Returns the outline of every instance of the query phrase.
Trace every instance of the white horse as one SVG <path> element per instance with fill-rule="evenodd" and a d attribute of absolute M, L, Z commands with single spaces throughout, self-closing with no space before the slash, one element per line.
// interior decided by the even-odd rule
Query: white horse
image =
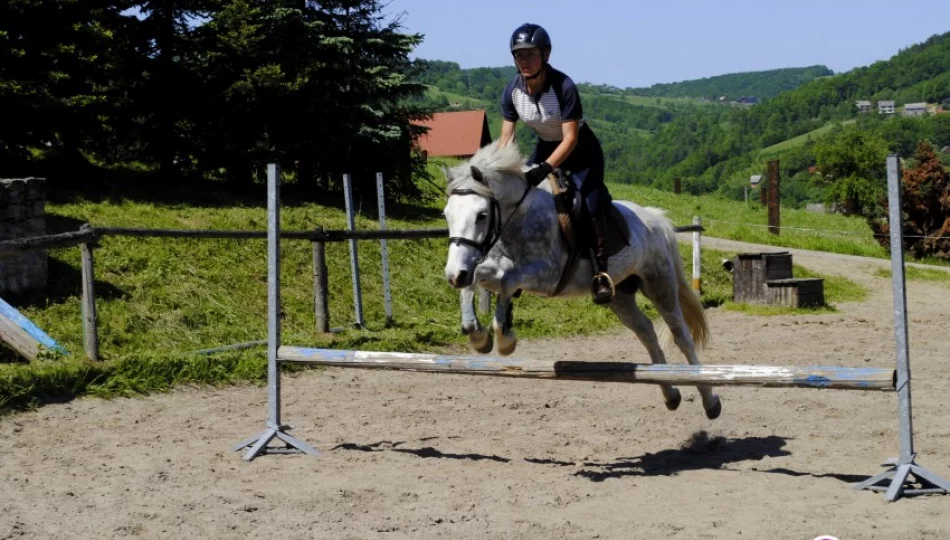
<path fill-rule="evenodd" d="M 444 210 L 450 238 L 445 275 L 451 285 L 461 290 L 462 329 L 476 350 L 485 353 L 492 351 L 492 335 L 481 326 L 474 309 L 474 287 L 478 286 L 496 293 L 497 301 L 492 328 L 500 354 L 507 355 L 514 351 L 518 339 L 512 329 L 512 296 L 518 291 L 549 297 L 566 297 L 590 294 L 592 267 L 589 259 L 578 260 L 571 274 L 566 276 L 561 290 L 557 291 L 569 254 L 561 236 L 554 198 L 550 192 L 529 186 L 523 175 L 523 159 L 514 143 L 501 149 L 496 142 L 481 148 L 468 163 L 446 170 L 448 199 Z M 614 201 L 629 229 L 628 245 L 609 259 L 609 275 L 616 285 L 616 296 L 609 306 L 626 327 L 631 329 L 646 348 L 653 363 L 666 364 L 665 355 L 651 321 L 636 305 L 635 295 L 638 288 L 652 302 L 668 327 L 672 339 L 691 364 L 699 364 L 694 345 L 705 346 L 708 335 L 707 321 L 699 298 L 686 281 L 673 226 L 663 211 L 639 206 L 628 201 Z M 698 386 L 707 418 L 717 418 L 721 411 L 721 399 L 707 386 Z M 682 400 L 679 390 L 669 385 L 660 385 L 667 409 L 676 409 Z"/>

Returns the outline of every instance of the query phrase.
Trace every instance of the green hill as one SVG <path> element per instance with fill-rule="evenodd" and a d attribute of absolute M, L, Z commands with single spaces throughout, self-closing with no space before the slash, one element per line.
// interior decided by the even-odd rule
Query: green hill
<path fill-rule="evenodd" d="M 625 93 L 641 96 L 656 97 L 704 97 L 708 99 L 714 99 L 724 96 L 735 98 L 742 96 L 754 96 L 758 98 L 770 98 L 787 91 L 795 89 L 812 80 L 834 74 L 828 67 L 819 65 L 799 68 L 786 68 L 763 71 L 736 73 L 673 83 L 656 84 L 646 88 L 626 88 Z"/>

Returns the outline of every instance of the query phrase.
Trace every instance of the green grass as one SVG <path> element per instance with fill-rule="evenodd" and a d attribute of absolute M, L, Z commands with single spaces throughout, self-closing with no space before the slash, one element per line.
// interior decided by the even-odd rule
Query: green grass
<path fill-rule="evenodd" d="M 887 257 L 887 253 L 875 240 L 865 221 L 860 218 L 810 212 L 801 209 L 781 208 L 781 231 L 779 237 L 768 233 L 767 209 L 756 202 L 745 203 L 722 199 L 713 195 L 694 196 L 690 195 L 679 195 L 646 187 L 612 183 L 609 187 L 615 199 L 631 200 L 643 206 L 652 206 L 667 209 L 670 217 L 677 225 L 690 224 L 694 216 L 700 216 L 707 235 L 715 237 L 776 246 L 882 258 Z"/>
<path fill-rule="evenodd" d="M 625 95 L 621 98 L 630 103 L 636 105 L 653 107 L 666 109 L 668 105 L 691 105 L 700 106 L 713 104 L 713 102 L 702 102 L 694 98 L 658 97 L 634 95 Z"/>
<path fill-rule="evenodd" d="M 83 361 L 79 247 L 50 250 L 50 285 L 42 298 L 10 303 L 74 354 L 68 357 L 21 365 L 8 350 L 0 364 L 0 411 L 31 406 L 48 400 L 81 395 L 113 396 L 165 390 L 183 382 L 214 384 L 264 380 L 263 348 L 200 357 L 192 351 L 266 338 L 266 252 L 263 240 L 140 239 L 107 236 L 94 252 L 101 363 Z M 369 350 L 466 352 L 468 343 L 459 331 L 458 293 L 447 285 L 442 274 L 446 243 L 440 239 L 389 242 L 395 325 L 385 328 L 379 242 L 360 242 L 359 249 L 366 328 L 353 329 L 353 297 L 347 243 L 327 243 L 331 326 L 341 330 L 328 336 L 316 332 L 313 308 L 312 251 L 309 242 L 285 240 L 282 244 L 282 278 L 283 342 L 310 346 Z M 48 214 L 95 225 L 152 228 L 265 229 L 267 213 L 262 203 L 209 206 L 166 205 L 128 201 L 47 204 Z M 524 339 L 601 333 L 621 327 L 609 310 L 592 304 L 589 298 L 546 300 L 525 295 L 515 303 L 516 329 Z M 690 224 L 693 215 L 702 215 L 711 235 L 761 241 L 749 224 L 765 222 L 764 211 L 713 199 L 675 195 L 633 186 L 611 186 L 617 197 L 668 208 L 675 224 Z M 346 223 L 340 200 L 327 205 L 286 201 L 282 211 L 282 227 L 287 230 L 344 229 Z M 418 206 L 391 207 L 387 225 L 393 229 L 443 228 L 441 188 L 445 180 L 437 172 L 428 188 L 431 200 Z M 703 303 L 708 306 L 726 305 L 731 297 L 731 277 L 719 266 L 720 259 L 734 255 L 706 249 L 703 254 Z M 829 217 L 817 224 L 804 221 L 816 215 L 791 212 L 784 215 L 790 223 L 851 230 L 845 252 L 871 253 L 870 236 L 856 221 Z M 373 215 L 359 215 L 356 220 L 358 229 L 377 229 L 377 221 Z M 376 197 L 367 194 L 356 206 L 373 209 Z M 680 246 L 685 265 L 689 266 L 690 246 Z M 813 247 L 814 239 L 805 238 L 800 247 Z M 652 317 L 656 316 L 646 301 L 645 311 Z M 781 241 L 794 241 L 793 235 L 782 235 Z M 836 301 L 829 287 L 829 302 Z M 749 223 L 737 226 L 725 221 Z"/>
<path fill-rule="evenodd" d="M 782 152 L 787 150 L 805 145 L 810 140 L 814 140 L 832 130 L 835 126 L 854 123 L 854 120 L 848 120 L 841 123 L 831 123 L 801 135 L 783 141 L 762 149 L 759 152 L 759 157 L 764 157 Z"/>
<path fill-rule="evenodd" d="M 950 272 L 942 269 L 936 269 L 922 268 L 911 266 L 905 266 L 905 278 L 908 280 L 938 282 L 936 283 L 950 284 Z M 892 275 L 891 268 L 879 268 L 874 273 L 878 276 L 890 279 Z"/>

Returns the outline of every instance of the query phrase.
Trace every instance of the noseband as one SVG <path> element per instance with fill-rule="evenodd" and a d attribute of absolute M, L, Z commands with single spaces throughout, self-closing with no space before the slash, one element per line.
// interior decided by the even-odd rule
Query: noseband
<path fill-rule="evenodd" d="M 481 243 L 464 237 L 449 237 L 449 244 L 466 245 L 478 249 L 481 255 L 475 264 L 480 264 L 501 237 L 504 230 L 511 221 L 511 219 L 519 209 L 531 189 L 531 185 L 526 185 L 525 190 L 505 224 L 501 224 L 501 217 L 500 204 L 496 198 L 482 194 L 470 189 L 457 189 L 452 191 L 450 195 L 477 195 L 487 198 L 490 203 L 488 230 Z"/>

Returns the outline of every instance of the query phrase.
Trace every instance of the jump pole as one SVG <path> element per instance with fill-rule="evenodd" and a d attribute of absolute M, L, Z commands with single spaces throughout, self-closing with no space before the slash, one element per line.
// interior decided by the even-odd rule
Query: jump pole
<path fill-rule="evenodd" d="M 895 390 L 895 369 L 824 367 L 797 367 L 730 365 L 644 364 L 617 362 L 565 361 L 549 361 L 494 357 L 338 350 L 283 346 L 278 349 L 278 362 L 349 368 L 389 370 L 554 380 L 684 385 L 747 386 L 773 388 L 791 387 L 825 389 L 876 390 Z"/>

